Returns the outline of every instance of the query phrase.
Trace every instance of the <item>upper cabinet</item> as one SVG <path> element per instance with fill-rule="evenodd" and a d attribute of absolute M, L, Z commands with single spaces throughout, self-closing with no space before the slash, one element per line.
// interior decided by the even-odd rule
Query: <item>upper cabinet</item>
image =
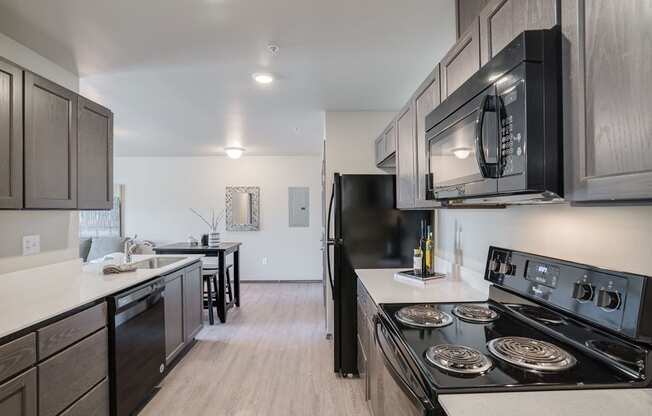
<path fill-rule="evenodd" d="M 113 115 L 111 111 L 80 96 L 79 102 L 78 121 L 78 209 L 111 209 L 113 202 Z"/>
<path fill-rule="evenodd" d="M 415 204 L 415 196 L 416 191 L 415 184 L 415 131 L 414 127 L 415 117 L 412 101 L 399 113 L 396 123 L 396 174 L 397 176 L 396 187 L 397 196 L 396 201 L 397 208 L 413 208 Z"/>
<path fill-rule="evenodd" d="M 479 20 L 477 16 L 464 33 L 463 31 L 458 40 L 451 50 L 447 53 L 440 63 L 441 79 L 441 94 L 443 100 L 460 86 L 480 68 L 480 50 L 479 27 Z"/>
<path fill-rule="evenodd" d="M 392 120 L 375 142 L 375 160 L 377 167 L 384 169 L 395 169 L 396 165 L 396 149 L 395 124 L 395 120 Z"/>
<path fill-rule="evenodd" d="M 22 70 L 18 67 L 4 61 L 0 60 L 0 209 L 18 209 L 23 207 L 23 131 L 22 86 Z"/>
<path fill-rule="evenodd" d="M 566 198 L 575 202 L 626 200 L 652 200 L 652 75 L 652 53 L 650 49 L 652 4 L 646 1 L 568 0 L 561 5 L 564 55 L 564 123 L 566 171 Z"/>
<path fill-rule="evenodd" d="M 438 64 L 418 89 L 414 97 L 413 105 L 415 114 L 415 183 L 416 186 L 415 207 L 419 208 L 434 207 L 440 204 L 426 199 L 426 194 L 428 167 L 427 153 L 425 137 L 425 120 L 427 115 L 438 106 L 441 101 L 440 84 L 440 68 Z"/>
<path fill-rule="evenodd" d="M 76 94 L 50 81 L 31 73 L 25 73 L 25 134 L 24 138 L 25 188 L 25 208 L 42 208 L 75 209 L 77 205 L 77 110 L 78 100 Z"/>
<path fill-rule="evenodd" d="M 71 91 L 46 79 L 25 70 L 0 58 L 0 209 L 111 209 L 113 202 L 113 115 L 111 111 L 78 95 Z"/>
<path fill-rule="evenodd" d="M 490 0 L 480 13 L 480 29 L 481 65 L 485 64 L 519 34 L 526 30 L 549 29 L 558 23 L 558 0 Z"/>
<path fill-rule="evenodd" d="M 481 11 L 491 0 L 455 0 L 456 14 L 456 34 L 458 39 L 462 33 L 464 33 L 469 26 L 474 23 Z"/>

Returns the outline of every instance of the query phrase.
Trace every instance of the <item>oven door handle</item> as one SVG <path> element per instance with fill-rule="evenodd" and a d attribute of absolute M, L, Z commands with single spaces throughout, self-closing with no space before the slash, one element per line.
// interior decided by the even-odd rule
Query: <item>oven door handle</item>
<path fill-rule="evenodd" d="M 493 176 L 490 170 L 484 154 L 483 130 L 485 115 L 488 112 L 495 112 L 496 110 L 492 95 L 488 94 L 482 98 L 477 115 L 475 129 L 475 148 L 476 160 L 483 178 L 492 178 Z"/>
<path fill-rule="evenodd" d="M 424 410 L 424 414 L 428 414 L 428 412 L 434 409 L 431 401 L 422 395 L 419 395 L 405 379 L 395 367 L 391 361 L 380 340 L 379 327 L 383 325 L 380 319 L 376 316 L 374 318 L 375 323 L 374 330 L 374 339 L 375 339 L 382 356 L 383 360 L 388 371 L 402 389 L 414 403 L 418 403 Z M 383 336 L 383 337 L 389 341 L 388 337 Z"/>

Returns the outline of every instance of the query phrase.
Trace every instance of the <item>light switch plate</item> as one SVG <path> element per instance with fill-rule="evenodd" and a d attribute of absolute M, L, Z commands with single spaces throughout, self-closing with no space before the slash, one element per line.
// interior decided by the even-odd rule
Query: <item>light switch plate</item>
<path fill-rule="evenodd" d="M 40 235 L 29 235 L 23 237 L 23 256 L 32 255 L 40 253 Z"/>

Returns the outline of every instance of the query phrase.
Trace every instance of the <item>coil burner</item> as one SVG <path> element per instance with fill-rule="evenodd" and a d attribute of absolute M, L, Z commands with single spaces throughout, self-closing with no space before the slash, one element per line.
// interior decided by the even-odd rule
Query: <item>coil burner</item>
<path fill-rule="evenodd" d="M 478 350 L 466 346 L 445 344 L 430 347 L 426 352 L 426 357 L 429 362 L 444 371 L 457 374 L 470 376 L 483 374 L 492 368 L 492 361 Z"/>
<path fill-rule="evenodd" d="M 495 311 L 487 306 L 477 305 L 459 305 L 454 307 L 452 313 L 462 320 L 475 323 L 486 323 L 494 321 L 498 319 L 500 315 Z"/>
<path fill-rule="evenodd" d="M 538 340 L 522 337 L 504 337 L 494 339 L 488 342 L 487 346 L 489 351 L 498 358 L 516 366 L 537 371 L 555 372 L 567 370 L 573 367 L 576 363 L 576 359 L 566 351 L 550 343 Z"/>
<path fill-rule="evenodd" d="M 395 315 L 397 319 L 402 323 L 409 326 L 424 328 L 434 328 L 443 327 L 449 325 L 454 320 L 450 314 L 441 311 L 432 305 L 422 304 L 405 306 L 397 311 Z"/>

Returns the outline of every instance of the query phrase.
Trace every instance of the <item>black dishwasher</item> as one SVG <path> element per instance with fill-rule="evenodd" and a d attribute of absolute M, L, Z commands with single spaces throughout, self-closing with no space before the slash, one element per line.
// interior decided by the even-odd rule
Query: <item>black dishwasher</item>
<path fill-rule="evenodd" d="M 164 299 L 162 295 L 164 288 L 164 279 L 158 279 L 109 297 L 110 324 L 109 329 L 111 416 L 126 416 L 134 414 L 150 399 L 162 379 L 165 368 L 165 340 Z"/>

